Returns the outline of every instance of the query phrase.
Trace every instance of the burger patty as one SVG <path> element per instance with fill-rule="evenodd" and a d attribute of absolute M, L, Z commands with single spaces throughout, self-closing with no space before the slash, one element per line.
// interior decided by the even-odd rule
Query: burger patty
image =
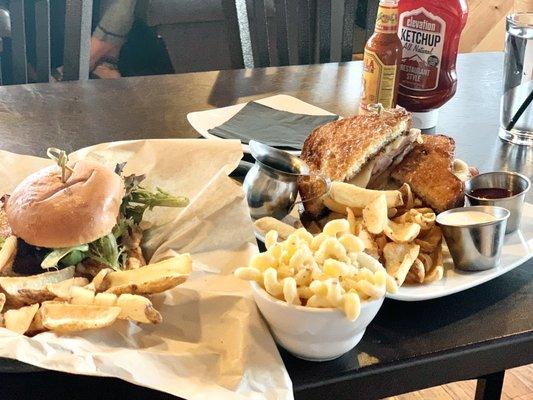
<path fill-rule="evenodd" d="M 18 275 L 30 275 L 42 273 L 44 272 L 41 266 L 43 259 L 47 256 L 50 251 L 50 249 L 36 247 L 27 243 L 18 237 L 17 244 L 17 250 L 13 264 L 12 271 Z"/>

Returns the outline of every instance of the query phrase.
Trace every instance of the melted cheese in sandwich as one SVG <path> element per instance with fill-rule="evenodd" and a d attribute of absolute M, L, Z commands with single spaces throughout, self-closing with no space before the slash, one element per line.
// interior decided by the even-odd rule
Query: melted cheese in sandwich
<path fill-rule="evenodd" d="M 348 180 L 348 183 L 353 184 L 357 186 L 365 188 L 370 181 L 374 167 L 379 157 L 380 152 L 377 155 L 367 162 L 355 176 Z M 406 136 L 401 135 L 383 148 L 382 152 L 387 153 L 391 152 L 400 147 Z"/>

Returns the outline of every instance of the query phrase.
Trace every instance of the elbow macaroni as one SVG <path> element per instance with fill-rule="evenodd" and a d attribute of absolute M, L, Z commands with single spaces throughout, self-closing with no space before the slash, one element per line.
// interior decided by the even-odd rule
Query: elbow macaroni
<path fill-rule="evenodd" d="M 297 229 L 283 241 L 278 242 L 279 234 L 275 231 L 268 232 L 265 236 L 266 252 L 253 256 L 247 267 L 238 268 L 234 273 L 238 278 L 255 281 L 271 295 L 292 305 L 302 305 L 306 307 L 327 308 L 336 308 L 344 312 L 351 321 L 359 317 L 362 301 L 380 298 L 388 291 L 395 291 L 397 284 L 387 273 L 379 261 L 364 253 L 365 246 L 363 241 L 352 233 L 351 223 L 345 219 L 331 220 L 325 225 L 322 233 L 314 236 L 303 228 Z"/>

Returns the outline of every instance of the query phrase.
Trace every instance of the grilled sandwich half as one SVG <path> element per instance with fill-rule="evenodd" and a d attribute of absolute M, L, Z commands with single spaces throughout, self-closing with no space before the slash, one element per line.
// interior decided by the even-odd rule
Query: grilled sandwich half
<path fill-rule="evenodd" d="M 301 157 L 307 164 L 311 173 L 329 177 L 333 181 L 345 181 L 363 187 L 378 187 L 389 174 L 390 170 L 400 162 L 406 154 L 410 152 L 420 135 L 420 130 L 411 129 L 411 114 L 400 108 L 375 113 L 360 115 L 335 121 L 316 128 L 306 140 L 302 150 Z M 302 199 L 313 199 L 304 203 L 306 211 L 314 216 L 318 216 L 324 208 L 321 196 L 324 186 L 320 180 L 311 180 L 300 181 L 299 188 Z"/>
<path fill-rule="evenodd" d="M 426 204 L 438 213 L 446 210 L 464 205 L 464 183 L 453 172 L 452 168 L 454 160 L 455 143 L 452 138 L 442 135 L 422 135 L 421 143 L 416 144 L 413 149 L 394 169 L 390 175 L 398 184 L 408 183 L 415 194 Z"/>

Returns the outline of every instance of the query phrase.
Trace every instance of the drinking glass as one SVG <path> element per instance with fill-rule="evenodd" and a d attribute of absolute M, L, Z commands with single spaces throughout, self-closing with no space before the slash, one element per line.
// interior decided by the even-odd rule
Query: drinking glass
<path fill-rule="evenodd" d="M 533 142 L 533 12 L 518 12 L 507 15 L 504 71 L 503 82 L 503 94 L 501 100 L 500 124 L 499 137 L 513 143 L 532 146 Z"/>

